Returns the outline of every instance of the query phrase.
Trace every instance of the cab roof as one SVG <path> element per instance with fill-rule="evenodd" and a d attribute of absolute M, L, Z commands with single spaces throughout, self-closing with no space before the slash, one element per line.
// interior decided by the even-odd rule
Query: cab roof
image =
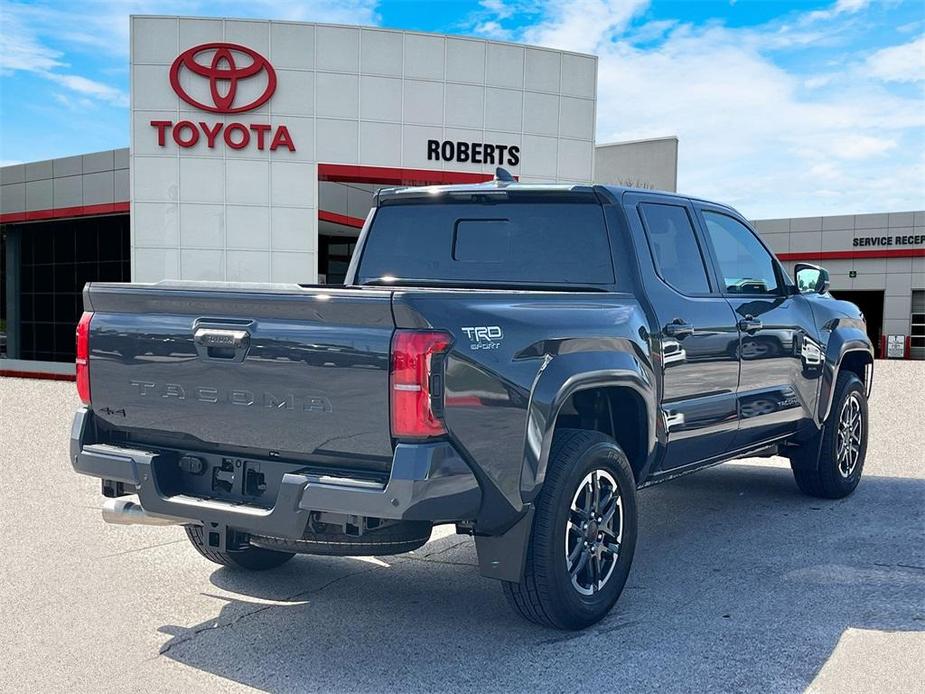
<path fill-rule="evenodd" d="M 376 197 L 382 201 L 396 198 L 485 195 L 503 195 L 510 192 L 526 193 L 530 192 L 543 193 L 559 192 L 564 193 L 593 193 L 595 186 L 583 184 L 560 184 L 507 182 L 495 180 L 482 183 L 416 186 L 385 188 L 379 190 Z"/>
<path fill-rule="evenodd" d="M 553 193 L 594 194 L 610 196 L 619 201 L 627 193 L 661 197 L 667 200 L 692 201 L 721 207 L 741 215 L 728 205 L 674 192 L 614 185 L 553 183 L 525 183 L 495 180 L 480 183 L 392 187 L 379 189 L 375 197 L 375 205 L 406 199 L 449 197 L 467 197 L 475 195 L 503 196 L 510 192 L 545 194 Z"/>

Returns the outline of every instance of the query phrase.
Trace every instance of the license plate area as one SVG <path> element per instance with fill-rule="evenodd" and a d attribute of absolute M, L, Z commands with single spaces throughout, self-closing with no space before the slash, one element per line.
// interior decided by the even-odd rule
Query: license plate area
<path fill-rule="evenodd" d="M 235 502 L 251 506 L 269 509 L 275 504 L 283 476 L 288 473 L 306 473 L 306 465 L 274 461 L 262 461 L 233 456 L 226 456 L 210 454 L 180 454 L 159 460 L 156 472 L 158 486 L 166 496 L 187 495 L 199 498 Z"/>
<path fill-rule="evenodd" d="M 314 466 L 277 460 L 261 460 L 228 455 L 176 452 L 170 452 L 157 458 L 155 473 L 159 489 L 166 496 L 186 495 L 204 499 L 220 500 L 259 508 L 272 509 L 276 503 L 283 477 L 286 473 L 312 475 L 331 475 L 334 471 L 330 468 L 319 469 Z M 370 482 L 382 482 L 379 476 L 354 474 L 344 475 L 353 478 L 369 478 Z"/>
<path fill-rule="evenodd" d="M 267 478 L 273 476 L 272 472 L 265 471 L 263 463 L 237 458 L 222 457 L 220 464 L 212 466 L 211 483 L 211 490 L 214 494 L 229 496 L 240 496 L 250 499 L 257 500 L 264 496 L 268 490 Z"/>

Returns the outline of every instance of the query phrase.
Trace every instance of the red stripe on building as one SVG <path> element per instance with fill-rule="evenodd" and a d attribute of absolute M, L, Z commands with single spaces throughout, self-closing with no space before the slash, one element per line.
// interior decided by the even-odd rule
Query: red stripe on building
<path fill-rule="evenodd" d="M 8 377 L 25 378 L 45 380 L 68 381 L 75 381 L 77 376 L 70 374 L 47 372 L 27 371 L 0 369 L 0 377 Z"/>
<path fill-rule="evenodd" d="M 776 254 L 781 261 L 803 261 L 849 259 L 863 259 L 909 257 L 925 257 L 925 248 L 911 248 L 897 249 L 893 248 L 868 251 L 832 251 L 810 252 L 780 253 Z"/>
<path fill-rule="evenodd" d="M 493 173 L 462 172 L 405 168 L 365 166 L 360 165 L 318 164 L 318 180 L 329 181 L 399 185 L 429 185 L 478 183 L 493 180 Z"/>
<path fill-rule="evenodd" d="M 323 210 L 318 210 L 318 220 L 330 222 L 354 228 L 361 229 L 365 223 L 365 219 Z"/>
<path fill-rule="evenodd" d="M 67 207 L 11 213 L 0 214 L 0 223 L 15 223 L 94 216 L 129 213 L 130 207 L 130 202 L 121 202 Z"/>

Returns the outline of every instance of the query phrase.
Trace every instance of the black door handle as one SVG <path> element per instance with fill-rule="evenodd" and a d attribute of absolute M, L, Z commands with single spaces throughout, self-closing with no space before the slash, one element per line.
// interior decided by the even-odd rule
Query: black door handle
<path fill-rule="evenodd" d="M 751 333 L 760 330 L 763 326 L 762 322 L 749 314 L 737 322 L 738 329 L 744 332 Z"/>
<path fill-rule="evenodd" d="M 674 320 L 666 325 L 663 330 L 665 334 L 671 337 L 681 337 L 689 335 L 693 335 L 694 331 L 693 325 L 680 318 L 675 318 Z"/>

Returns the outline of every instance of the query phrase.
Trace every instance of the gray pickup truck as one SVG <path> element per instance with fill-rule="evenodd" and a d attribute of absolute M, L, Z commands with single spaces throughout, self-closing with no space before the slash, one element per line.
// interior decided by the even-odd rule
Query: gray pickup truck
<path fill-rule="evenodd" d="M 106 521 L 182 525 L 194 547 L 206 558 L 229 567 L 254 570 L 274 568 L 297 554 L 386 555 L 421 548 L 437 523 L 474 537 L 481 574 L 501 581 L 512 606 L 527 619 L 558 628 L 583 628 L 607 615 L 626 583 L 637 540 L 637 490 L 729 459 L 774 454 L 789 457 L 798 489 L 815 497 L 840 498 L 855 490 L 864 464 L 873 349 L 858 308 L 830 296 L 826 271 L 805 264 L 790 279 L 743 218 L 729 207 L 681 196 L 610 187 L 531 185 L 500 181 L 481 185 L 382 190 L 365 222 L 345 287 L 214 283 L 90 284 L 84 290 L 85 313 L 78 327 L 77 385 L 83 403 L 72 425 L 70 457 L 76 471 L 101 478 Z"/>

